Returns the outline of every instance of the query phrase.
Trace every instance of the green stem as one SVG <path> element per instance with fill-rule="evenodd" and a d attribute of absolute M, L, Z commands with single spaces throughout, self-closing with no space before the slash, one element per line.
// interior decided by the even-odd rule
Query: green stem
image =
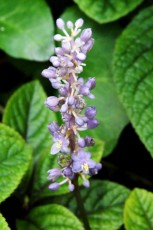
<path fill-rule="evenodd" d="M 86 212 L 85 210 L 83 201 L 81 196 L 80 189 L 78 183 L 78 176 L 77 174 L 73 182 L 75 186 L 74 192 L 76 200 L 80 215 L 81 218 L 85 228 L 85 230 L 91 230 L 91 228 L 90 228 Z"/>

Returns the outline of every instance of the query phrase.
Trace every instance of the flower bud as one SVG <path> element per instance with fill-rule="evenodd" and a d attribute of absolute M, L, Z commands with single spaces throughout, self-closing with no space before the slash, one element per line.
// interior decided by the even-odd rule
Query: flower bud
<path fill-rule="evenodd" d="M 64 169 L 63 170 L 62 172 L 65 177 L 67 177 L 72 180 L 74 177 L 74 173 L 70 167 L 68 167 Z"/>
<path fill-rule="evenodd" d="M 91 50 L 92 47 L 94 43 L 94 38 L 93 40 L 92 38 L 88 40 L 82 48 L 82 51 L 85 53 Z"/>
<path fill-rule="evenodd" d="M 81 86 L 80 92 L 82 95 L 87 96 L 90 94 L 90 91 L 88 87 L 84 86 L 82 88 Z"/>
<path fill-rule="evenodd" d="M 60 99 L 54 96 L 51 96 L 47 98 L 44 103 L 46 104 L 46 106 L 50 108 L 51 107 L 58 105 L 59 100 Z"/>
<path fill-rule="evenodd" d="M 75 98 L 72 96 L 71 95 L 68 99 L 68 103 L 69 105 L 73 105 L 75 101 Z"/>
<path fill-rule="evenodd" d="M 82 26 L 84 22 L 82 18 L 79 19 L 75 22 L 75 26 L 78 28 L 82 27 Z"/>
<path fill-rule="evenodd" d="M 48 179 L 54 181 L 58 178 L 61 174 L 62 173 L 60 169 L 56 168 L 52 169 L 48 171 L 49 174 Z"/>
<path fill-rule="evenodd" d="M 88 107 L 85 112 L 85 116 L 90 119 L 93 119 L 95 117 L 96 113 L 96 108 L 94 107 Z"/>
<path fill-rule="evenodd" d="M 78 52 L 77 57 L 80 61 L 84 61 L 86 59 L 86 55 L 83 53 L 79 53 Z"/>
<path fill-rule="evenodd" d="M 53 55 L 50 59 L 50 61 L 55 67 L 59 67 L 60 66 L 60 62 L 58 57 L 54 56 Z"/>
<path fill-rule="evenodd" d="M 75 187 L 71 182 L 68 187 L 71 192 L 74 191 Z"/>
<path fill-rule="evenodd" d="M 93 146 L 95 143 L 93 138 L 89 136 L 86 136 L 85 139 L 86 146 Z"/>
<path fill-rule="evenodd" d="M 60 18 L 56 20 L 56 24 L 59 29 L 63 30 L 65 26 L 65 23 L 63 19 Z"/>
<path fill-rule="evenodd" d="M 50 184 L 48 188 L 51 190 L 55 191 L 59 189 L 60 185 L 59 183 L 55 182 L 56 183 L 52 183 L 51 186 Z"/>
<path fill-rule="evenodd" d="M 60 56 L 64 55 L 64 52 L 62 48 L 58 47 L 54 49 L 56 50 L 55 51 L 56 55 L 62 55 Z"/>
<path fill-rule="evenodd" d="M 41 74 L 43 74 L 41 75 L 47 78 L 54 78 L 56 75 L 56 69 L 53 67 L 49 67 L 48 69 L 44 69 Z"/>
<path fill-rule="evenodd" d="M 80 37 L 82 41 L 86 42 L 90 39 L 92 35 L 92 31 L 91 28 L 86 28 L 88 29 L 84 29 L 82 32 Z"/>
<path fill-rule="evenodd" d="M 78 142 L 79 147 L 84 148 L 86 145 L 85 139 L 84 138 L 80 138 L 79 137 Z"/>
<path fill-rule="evenodd" d="M 56 122 L 51 122 L 53 123 L 49 123 L 48 128 L 50 132 L 52 135 L 59 130 L 59 127 Z"/>
<path fill-rule="evenodd" d="M 83 119 L 78 116 L 76 117 L 75 118 L 75 123 L 79 126 L 83 126 L 84 124 L 84 123 Z"/>
<path fill-rule="evenodd" d="M 59 91 L 58 89 L 60 95 L 66 97 L 68 93 L 68 91 L 66 87 L 65 86 L 60 88 L 59 87 Z"/>
<path fill-rule="evenodd" d="M 66 103 L 61 106 L 61 110 L 59 110 L 63 113 L 66 113 L 68 109 L 68 105 Z"/>
<path fill-rule="evenodd" d="M 63 38 L 63 36 L 59 34 L 57 34 L 54 36 L 54 40 L 57 41 L 61 41 Z"/>
<path fill-rule="evenodd" d="M 90 187 L 90 183 L 89 180 L 85 179 L 87 180 L 84 180 L 82 184 L 83 184 L 84 187 L 89 188 Z"/>
<path fill-rule="evenodd" d="M 89 88 L 90 90 L 94 88 L 96 85 L 96 83 L 95 78 L 88 78 L 87 83 L 86 81 L 85 86 Z"/>
<path fill-rule="evenodd" d="M 67 27 L 70 29 L 74 28 L 73 27 L 73 23 L 70 21 L 67 22 Z"/>
<path fill-rule="evenodd" d="M 96 128 L 99 124 L 99 123 L 96 119 L 90 120 L 90 118 L 87 122 L 87 127 L 90 129 Z"/>

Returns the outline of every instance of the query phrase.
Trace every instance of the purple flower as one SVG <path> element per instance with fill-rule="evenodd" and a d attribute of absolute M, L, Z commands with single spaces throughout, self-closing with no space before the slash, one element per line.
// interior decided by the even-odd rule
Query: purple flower
<path fill-rule="evenodd" d="M 86 136 L 85 139 L 86 146 L 93 146 L 95 143 L 93 138 L 89 136 Z"/>
<path fill-rule="evenodd" d="M 74 191 L 75 187 L 71 182 L 68 187 L 71 192 Z"/>
<path fill-rule="evenodd" d="M 82 183 L 84 187 L 89 188 L 90 187 L 90 183 L 89 180 L 86 179 L 82 181 L 84 182 Z"/>
<path fill-rule="evenodd" d="M 78 142 L 79 147 L 84 148 L 86 145 L 85 139 L 84 138 L 80 138 L 79 137 Z"/>
<path fill-rule="evenodd" d="M 48 128 L 51 134 L 54 135 L 54 133 L 58 131 L 59 129 L 59 127 L 57 123 L 55 122 L 51 122 L 53 123 L 49 123 Z"/>
<path fill-rule="evenodd" d="M 101 163 L 97 163 L 95 167 L 90 169 L 89 172 L 90 175 L 93 176 L 91 175 L 96 175 L 101 168 L 102 168 L 102 164 Z"/>
<path fill-rule="evenodd" d="M 62 134 L 54 133 L 53 141 L 55 142 L 52 146 L 51 150 L 51 154 L 53 154 L 53 155 L 59 152 L 61 152 L 68 153 L 69 151 L 68 144 L 69 146 L 69 140 L 65 138 Z"/>
<path fill-rule="evenodd" d="M 48 171 L 49 175 L 48 174 L 48 179 L 54 181 L 61 175 L 62 171 L 60 169 L 56 168 L 55 168 L 53 169 L 52 169 Z"/>
<path fill-rule="evenodd" d="M 56 182 L 51 184 L 50 184 L 48 188 L 51 190 L 55 191 L 58 190 L 59 186 L 60 188 L 60 184 Z"/>
<path fill-rule="evenodd" d="M 98 120 L 94 119 L 88 119 L 87 121 L 87 125 L 88 129 L 92 129 L 97 127 L 99 124 Z"/>
<path fill-rule="evenodd" d="M 74 171 L 73 173 L 72 168 L 68 167 L 64 169 L 63 170 L 62 172 L 64 176 L 69 178 L 71 181 L 74 177 Z"/>
<path fill-rule="evenodd" d="M 90 119 L 93 119 L 96 115 L 96 108 L 95 107 L 91 107 L 91 106 L 87 108 L 85 112 L 85 116 Z"/>
<path fill-rule="evenodd" d="M 85 174 L 89 174 L 89 169 L 94 168 L 96 166 L 96 162 L 90 159 L 91 155 L 91 153 L 90 152 L 86 152 L 83 150 L 79 150 L 77 154 L 73 153 L 72 156 L 72 161 L 73 159 L 72 165 L 72 169 L 75 173 L 83 171 L 82 172 Z"/>

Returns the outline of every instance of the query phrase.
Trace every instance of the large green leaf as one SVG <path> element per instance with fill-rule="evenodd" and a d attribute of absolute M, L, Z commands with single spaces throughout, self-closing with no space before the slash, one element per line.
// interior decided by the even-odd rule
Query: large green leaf
<path fill-rule="evenodd" d="M 93 31 L 93 36 L 95 40 L 95 43 L 92 49 L 87 56 L 87 65 L 84 69 L 82 76 L 87 78 L 88 77 L 95 76 L 97 83 L 97 87 L 93 90 L 93 94 L 97 97 L 93 100 L 88 100 L 88 104 L 96 106 L 97 110 L 97 117 L 100 122 L 100 125 L 89 133 L 94 137 L 97 137 L 105 142 L 105 149 L 104 154 L 105 156 L 110 153 L 116 144 L 118 138 L 123 128 L 128 122 L 127 117 L 118 99 L 117 93 L 116 93 L 112 77 L 112 59 L 115 41 L 117 36 L 119 35 L 120 29 L 119 25 L 115 23 L 101 26 L 97 24 L 90 20 L 86 17 L 76 8 L 70 8 L 62 15 L 62 19 L 75 21 L 78 18 L 83 18 L 85 22 L 84 28 L 91 27 Z"/>
<path fill-rule="evenodd" d="M 18 131 L 25 139 L 29 144 L 33 146 L 35 150 L 35 154 L 37 155 L 46 147 L 51 145 L 51 136 L 49 132 L 47 127 L 48 123 L 56 119 L 56 118 L 53 112 L 49 111 L 49 109 L 45 107 L 44 102 L 47 96 L 46 95 L 42 87 L 38 81 L 34 81 L 32 82 L 27 84 L 23 86 L 15 92 L 9 100 L 7 104 L 3 118 L 3 122 Z"/>
<path fill-rule="evenodd" d="M 125 204 L 124 216 L 124 220 L 125 226 L 127 230 L 152 230 L 153 228 L 153 193 L 147 191 L 143 189 L 134 189 L 131 193 Z"/>
<path fill-rule="evenodd" d="M 88 16 L 99 23 L 105 23 L 113 21 L 127 14 L 139 5 L 143 0 L 133 0 L 135 1 L 127 0 L 117 0 L 119 1 L 111 0 L 80 0 L 74 0 L 74 2 L 76 2 L 81 10 Z"/>
<path fill-rule="evenodd" d="M 140 138 L 150 152 L 153 157 L 153 106 L 152 94 L 153 88 L 153 67 L 152 63 L 153 55 L 153 22 L 152 24 L 153 16 L 153 7 L 144 10 L 137 16 L 125 30 L 121 36 L 118 40 L 114 56 L 114 61 L 115 81 L 117 88 L 119 94 L 122 102 L 126 109 L 130 119 Z"/>
<path fill-rule="evenodd" d="M 94 180 L 93 182 L 91 179 L 91 187 L 87 189 L 83 188 L 81 191 L 82 199 L 84 203 L 88 216 L 90 224 L 92 230 L 100 229 L 101 230 L 118 230 L 119 228 L 123 223 L 123 208 L 125 201 L 127 198 L 129 194 L 129 190 L 125 187 L 116 183 L 111 182 L 107 181 Z M 66 195 L 58 197 L 53 200 L 54 203 L 60 203 L 67 206 L 70 209 L 77 214 L 79 214 L 78 208 L 75 201 L 74 195 L 68 194 L 70 195 Z"/>
<path fill-rule="evenodd" d="M 18 220 L 17 223 L 17 230 L 42 230 L 50 230 L 48 229 L 55 230 L 59 230 L 57 229 L 64 230 L 82 230 L 84 229 L 80 221 L 67 209 L 59 205 L 54 204 L 52 205 L 47 205 L 39 207 L 37 207 L 31 210 L 31 211 L 27 216 L 24 221 L 22 220 Z"/>
<path fill-rule="evenodd" d="M 59 168 L 59 166 L 57 162 L 57 156 L 49 154 L 50 150 L 50 148 L 48 149 L 46 149 L 39 159 L 39 160 L 36 167 L 34 181 L 35 181 L 34 186 L 34 190 L 36 191 L 36 195 L 35 192 L 33 195 L 37 197 L 37 199 L 39 199 L 43 197 L 45 197 L 63 194 L 69 192 L 68 188 L 68 184 L 65 184 L 60 187 L 59 190 L 55 191 L 50 191 L 48 188 L 48 187 L 51 182 L 52 181 L 48 181 L 47 176 L 48 176 L 47 172 L 49 169 L 58 168 Z M 95 146 L 91 147 L 88 149 L 92 154 L 92 159 L 96 161 L 96 162 L 100 162 L 100 160 L 101 160 L 104 148 L 103 142 L 96 140 L 96 142 Z"/>
<path fill-rule="evenodd" d="M 39 0 L 35 1 L 31 0 L 9 0 L 5 1 L 1 1 L 0 8 L 0 48 L 13 57 L 22 58 L 30 60 L 36 60 L 40 61 L 47 60 L 53 52 L 53 41 L 51 38 L 53 35 L 53 26 L 54 28 L 53 22 L 49 8 L 44 0 Z"/>
<path fill-rule="evenodd" d="M 29 165 L 30 159 L 31 161 L 32 152 L 31 147 L 25 144 L 24 140 L 21 140 L 21 138 L 17 138 L 17 136 L 11 137 L 8 135 L 0 135 L 0 176 L 1 174 L 0 181 L 0 203 L 4 200 L 16 189 L 19 184 Z"/>
<path fill-rule="evenodd" d="M 10 230 L 10 228 L 9 228 L 7 223 L 5 219 L 1 214 L 0 212 L 0 229 L 3 230 Z"/>

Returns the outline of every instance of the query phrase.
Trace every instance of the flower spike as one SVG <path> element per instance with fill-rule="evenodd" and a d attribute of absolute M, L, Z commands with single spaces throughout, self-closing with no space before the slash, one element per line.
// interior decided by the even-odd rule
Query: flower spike
<path fill-rule="evenodd" d="M 68 189 L 71 191 L 75 190 L 74 179 L 79 176 L 82 178 L 82 183 L 87 189 L 90 185 L 89 180 L 86 178 L 87 174 L 91 176 L 97 174 L 102 167 L 101 163 L 97 163 L 91 159 L 91 153 L 85 150 L 84 148 L 95 145 L 94 140 L 91 136 L 81 137 L 79 131 L 96 128 L 100 122 L 95 118 L 96 114 L 96 108 L 91 106 L 86 108 L 85 98 L 88 97 L 94 100 L 94 96 L 90 91 L 96 87 L 96 81 L 94 77 L 89 77 L 86 81 L 78 76 L 83 70 L 87 53 L 92 47 L 94 43 L 94 39 L 92 37 L 92 32 L 91 28 L 87 28 L 80 32 L 84 22 L 80 17 L 74 24 L 70 21 L 65 23 L 63 19 L 59 18 L 56 22 L 58 29 L 60 29 L 62 34 L 56 34 L 53 39 L 61 42 L 61 47 L 55 47 L 55 55 L 50 58 L 52 66 L 42 71 L 42 76 L 48 78 L 53 88 L 58 89 L 59 97 L 51 96 L 46 99 L 45 104 L 49 109 L 55 112 L 60 111 L 62 117 L 63 123 L 60 127 L 55 121 L 51 123 L 47 126 L 53 138 L 53 144 L 51 148 L 51 154 L 58 154 L 57 161 L 59 168 L 52 169 L 48 170 L 48 179 L 52 181 L 49 187 L 50 190 L 58 190 L 62 184 L 68 183 Z M 57 180 L 62 177 L 64 180 Z"/>

